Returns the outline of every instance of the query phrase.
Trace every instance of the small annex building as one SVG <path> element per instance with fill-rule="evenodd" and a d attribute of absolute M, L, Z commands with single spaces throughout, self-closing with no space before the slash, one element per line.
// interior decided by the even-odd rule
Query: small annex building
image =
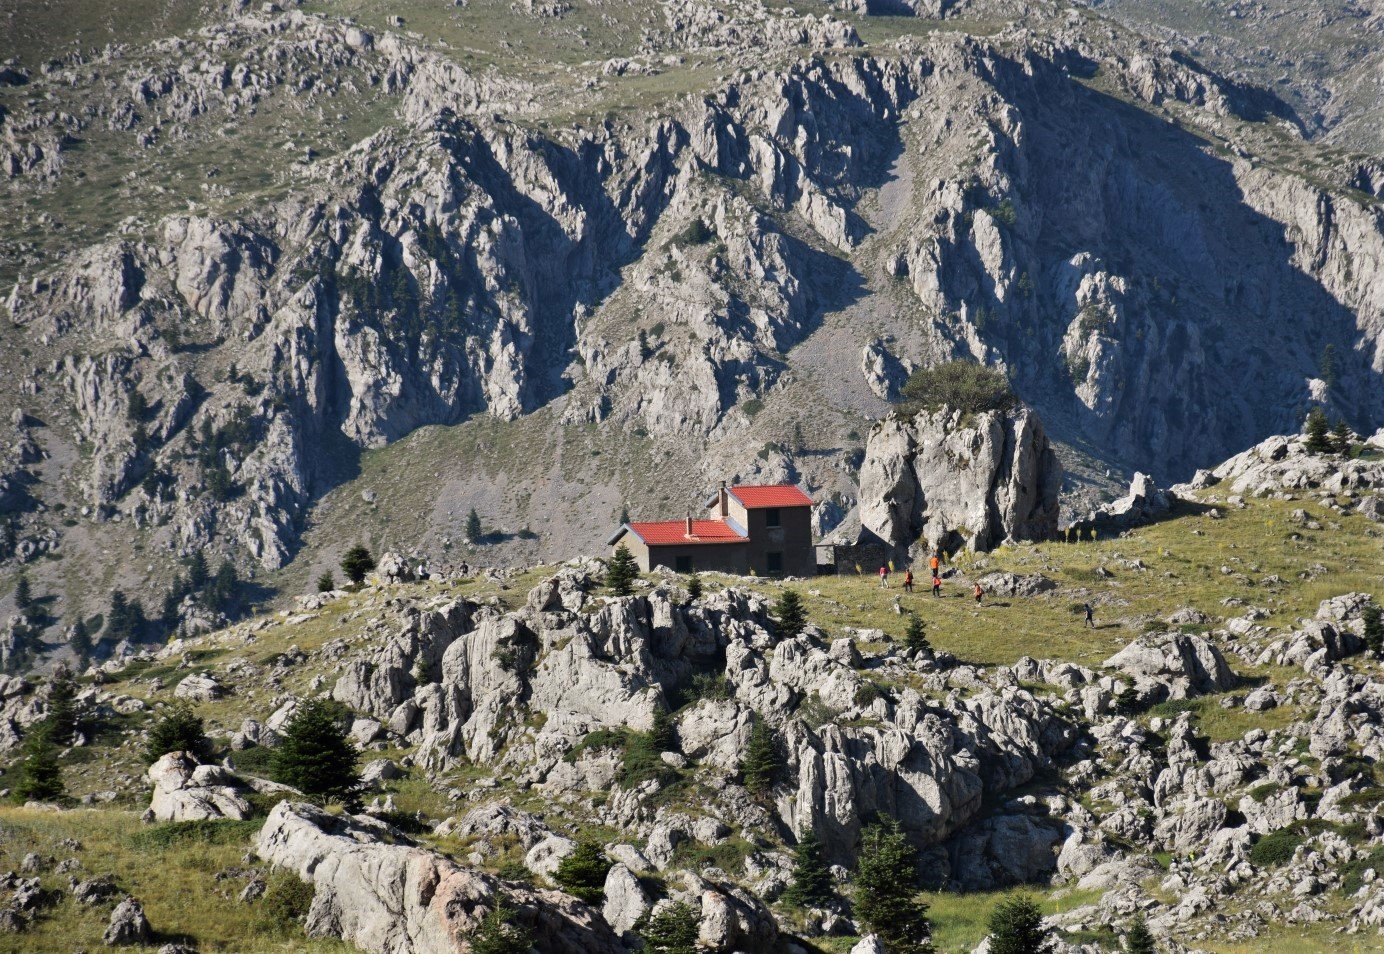
<path fill-rule="evenodd" d="M 660 566 L 681 573 L 709 571 L 741 575 L 784 576 L 810 576 L 816 573 L 816 558 L 812 535 L 812 499 L 797 486 L 784 484 L 722 486 L 706 505 L 707 515 L 699 520 L 690 512 L 683 520 L 633 521 L 618 528 L 607 542 L 612 547 L 624 542 L 644 572 Z"/>

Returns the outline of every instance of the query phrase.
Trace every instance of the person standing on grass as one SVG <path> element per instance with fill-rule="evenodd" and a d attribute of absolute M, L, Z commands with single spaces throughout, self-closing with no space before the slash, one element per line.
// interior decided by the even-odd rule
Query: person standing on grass
<path fill-rule="evenodd" d="M 1094 629 L 1094 619 L 1092 606 L 1088 603 L 1083 603 L 1083 607 L 1085 619 L 1085 623 L 1088 628 Z"/>
<path fill-rule="evenodd" d="M 932 592 L 934 597 L 940 597 L 942 581 L 939 575 L 935 571 L 932 577 Z"/>
<path fill-rule="evenodd" d="M 879 578 L 881 588 L 888 588 L 888 578 L 889 570 L 887 564 L 882 564 L 879 570 Z"/>
<path fill-rule="evenodd" d="M 983 597 L 983 590 L 979 582 L 975 582 L 973 590 L 974 598 L 977 605 L 981 605 Z"/>
<path fill-rule="evenodd" d="M 934 576 L 939 575 L 940 569 L 940 557 L 938 552 L 935 552 L 931 557 L 929 566 Z"/>
<path fill-rule="evenodd" d="M 905 572 L 903 587 L 904 591 L 908 593 L 912 593 L 914 580 L 911 568 L 910 566 Z"/>

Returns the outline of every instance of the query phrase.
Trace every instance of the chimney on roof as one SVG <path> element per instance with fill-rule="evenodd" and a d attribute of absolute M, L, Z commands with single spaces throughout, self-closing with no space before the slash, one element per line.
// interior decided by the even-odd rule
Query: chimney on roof
<path fill-rule="evenodd" d="M 693 527 L 693 519 L 690 509 L 687 513 L 685 525 L 685 536 L 690 539 L 694 536 Z"/>
<path fill-rule="evenodd" d="M 726 481 L 722 480 L 720 484 L 719 495 L 719 517 L 724 520 L 728 517 L 728 494 Z"/>

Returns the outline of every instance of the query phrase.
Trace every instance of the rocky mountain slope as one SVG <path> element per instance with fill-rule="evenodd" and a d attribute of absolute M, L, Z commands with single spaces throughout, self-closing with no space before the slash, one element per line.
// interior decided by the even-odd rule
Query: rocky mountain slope
<path fill-rule="evenodd" d="M 1003 366 L 1043 419 L 1081 494 L 1107 489 L 1136 468 L 1168 483 L 1296 421 L 1316 401 L 1367 434 L 1384 418 L 1381 214 L 1371 164 L 1303 142 L 1281 103 L 1086 10 L 957 8 L 906 18 L 694 0 L 654 4 L 510 4 L 476 0 L 459 8 L 409 3 L 388 14 L 365 2 L 226 9 L 162 39 L 148 36 L 56 56 L 52 41 L 28 35 L 0 90 L 4 216 L 15 224 L 0 253 L 8 321 L 0 404 L 10 410 L 0 503 L 16 526 L 9 572 L 23 561 L 65 625 L 105 611 L 112 587 L 158 590 L 189 552 L 225 556 L 273 586 L 301 587 L 356 537 L 437 560 L 463 559 L 461 521 L 476 506 L 493 531 L 478 562 L 515 563 L 592 551 L 620 509 L 678 511 L 723 477 L 801 480 L 820 498 L 823 531 L 856 502 L 860 436 L 905 368 L 961 355 Z M 412 436 L 441 442 L 435 459 L 388 451 Z"/>
<path fill-rule="evenodd" d="M 973 909 L 1018 883 L 1041 892 L 1065 950 L 1118 950 L 1118 937 L 1140 913 L 1170 950 L 1207 949 L 1249 939 L 1285 950 L 1332 949 L 1337 931 L 1356 944 L 1384 930 L 1381 890 L 1380 659 L 1366 648 L 1368 608 L 1381 590 L 1380 459 L 1311 456 L 1297 438 L 1274 438 L 1200 477 L 1157 522 L 1101 542 L 1020 544 L 949 565 L 943 598 L 880 589 L 867 577 L 778 582 L 710 577 L 697 597 L 677 577 L 652 575 L 628 598 L 605 594 L 597 561 L 409 583 L 396 567 L 361 590 L 302 597 L 294 609 L 91 669 L 78 696 L 85 733 L 64 758 L 64 778 L 85 811 L 33 805 L 0 811 L 13 898 L 0 921 L 36 952 L 117 924 L 193 944 L 231 929 L 247 950 L 266 939 L 341 938 L 365 952 L 454 951 L 503 895 L 547 951 L 625 951 L 651 911 L 681 899 L 696 913 L 701 948 L 714 951 L 848 950 L 859 930 L 849 900 L 863 825 L 881 816 L 896 818 L 920 853 L 918 867 L 931 894 L 942 948 L 967 951 L 980 940 Z M 362 756 L 367 809 L 353 817 L 323 810 L 259 775 L 298 707 L 327 695 L 342 705 Z M 150 766 L 140 757 L 149 725 L 179 699 L 208 721 L 222 764 L 169 753 Z M 812 830 L 820 839 L 842 897 L 817 909 L 786 902 L 794 842 Z M 14 678 L 2 685 L 4 745 L 11 752 L 47 712 L 51 683 Z M 584 902 L 553 887 L 558 862 L 594 838 L 611 863 L 600 897 Z M 747 763 L 756 726 L 769 726 L 780 755 L 766 788 L 750 785 Z M 769 600 L 788 585 L 804 595 L 810 623 L 795 635 L 772 612 Z M 130 868 L 129 844 L 173 845 L 166 871 Z M 181 869 L 198 840 L 229 847 L 224 867 Z M 899 639 L 907 613 L 923 619 L 931 648 L 909 648 Z M 164 896 L 168 879 L 203 898 L 193 913 Z M 298 878 L 312 900 L 285 909 L 277 899 Z M 151 827 L 104 847 L 140 811 Z M 670 742 L 654 743 L 658 713 L 670 713 Z M 1096 606 L 1097 629 L 1081 627 L 1081 603 Z M 980 607 L 969 598 L 973 580 L 990 594 Z"/>

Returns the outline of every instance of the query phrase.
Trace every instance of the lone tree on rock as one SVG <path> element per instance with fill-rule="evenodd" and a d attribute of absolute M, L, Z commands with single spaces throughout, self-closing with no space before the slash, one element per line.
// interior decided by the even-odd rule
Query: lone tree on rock
<path fill-rule="evenodd" d="M 932 954 L 931 923 L 927 915 L 928 905 L 916 896 L 916 851 L 908 842 L 895 819 L 886 818 L 865 828 L 855 880 L 855 909 L 858 919 L 883 942 L 890 954 Z"/>
<path fill-rule="evenodd" d="M 1013 409 L 1018 402 L 1003 371 L 968 361 L 956 360 L 913 372 L 900 390 L 902 407 L 905 412 L 912 413 L 922 410 L 935 411 L 945 407 L 965 413 L 980 413 L 992 410 L 1006 412 Z"/>
<path fill-rule="evenodd" d="M 741 764 L 741 772 L 746 788 L 757 795 L 765 795 L 771 790 L 783 769 L 784 763 L 776 733 L 762 718 L 756 716 Z"/>
<path fill-rule="evenodd" d="M 1052 949 L 1052 943 L 1048 930 L 1044 927 L 1042 913 L 1032 899 L 1021 893 L 1001 901 L 992 912 L 989 921 L 990 941 L 989 954 L 1048 954 Z"/>
<path fill-rule="evenodd" d="M 480 518 L 474 507 L 468 513 L 465 530 L 466 539 L 472 544 L 475 545 L 482 543 L 483 533 L 483 529 Z"/>
<path fill-rule="evenodd" d="M 203 720 L 193 712 L 187 704 L 181 702 L 174 705 L 158 718 L 150 730 L 144 758 L 151 764 L 169 752 L 184 751 L 199 757 L 204 756 L 211 746 L 205 733 Z"/>
<path fill-rule="evenodd" d="M 335 589 L 335 581 L 331 571 L 324 571 L 318 578 L 316 582 L 316 588 L 319 593 L 326 593 Z"/>
<path fill-rule="evenodd" d="M 1124 939 L 1126 954 L 1157 954 L 1157 948 L 1155 940 L 1143 916 L 1139 916 L 1132 924 Z"/>
<path fill-rule="evenodd" d="M 573 852 L 560 861 L 554 875 L 554 880 L 568 893 L 589 904 L 596 905 L 603 901 L 605 880 L 613 864 L 606 856 L 601 847 L 593 842 L 585 841 L 579 843 Z"/>
<path fill-rule="evenodd" d="M 814 830 L 808 830 L 798 841 L 794 849 L 792 880 L 782 896 L 787 903 L 800 907 L 822 907 L 829 903 L 833 897 L 834 885 L 830 870 L 824 859 L 822 845 Z"/>
<path fill-rule="evenodd" d="M 1314 407 L 1308 414 L 1305 422 L 1306 448 L 1309 453 L 1320 455 L 1330 453 L 1333 449 L 1330 437 L 1327 417 L 1320 407 Z"/>
<path fill-rule="evenodd" d="M 285 726 L 283 741 L 273 753 L 272 770 L 275 780 L 298 789 L 305 794 L 325 799 L 348 800 L 360 783 L 356 765 L 358 751 L 340 724 L 340 709 L 336 704 L 321 700 L 311 700 L 301 704 Z"/>
<path fill-rule="evenodd" d="M 630 596 L 633 592 L 633 584 L 638 575 L 639 569 L 633 556 L 625 545 L 621 544 L 615 550 L 608 563 L 605 581 L 607 586 L 616 597 Z"/>
<path fill-rule="evenodd" d="M 364 545 L 356 544 L 348 550 L 341 560 L 341 569 L 353 585 L 360 586 L 368 573 L 375 569 L 376 562 L 370 551 Z"/>
<path fill-rule="evenodd" d="M 647 951 L 657 954 L 698 954 L 698 939 L 701 919 L 689 904 L 679 901 L 664 906 L 650 918 L 646 926 L 639 933 Z"/>
<path fill-rule="evenodd" d="M 807 615 L 802 599 L 796 591 L 791 589 L 784 589 L 774 607 L 774 613 L 777 618 L 779 632 L 783 638 L 790 639 L 800 635 L 807 623 Z"/>

